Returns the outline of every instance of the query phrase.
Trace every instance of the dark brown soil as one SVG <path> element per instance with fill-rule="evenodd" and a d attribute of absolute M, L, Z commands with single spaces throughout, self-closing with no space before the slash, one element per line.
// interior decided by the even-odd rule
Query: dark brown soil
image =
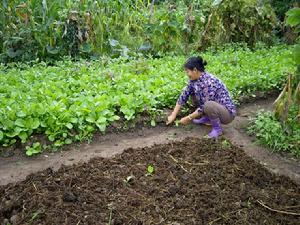
<path fill-rule="evenodd" d="M 25 181 L 0 187 L 0 220 L 1 224 L 82 224 L 138 225 L 159 224 L 164 225 L 237 224 L 299 224 L 300 215 L 288 215 L 300 213 L 300 187 L 288 178 L 272 174 L 259 164 L 249 157 L 240 149 L 231 145 L 226 141 L 219 142 L 190 138 L 182 142 L 178 142 L 141 149 L 129 149 L 111 159 L 97 158 L 93 159 L 89 162 L 71 166 L 64 166 L 55 173 L 50 169 L 28 176 Z M 147 168 L 150 164 L 154 166 L 154 174 L 146 176 Z M 279 210 L 283 212 L 275 212 L 270 209 Z M 263 204 L 271 209 L 265 208 Z"/>

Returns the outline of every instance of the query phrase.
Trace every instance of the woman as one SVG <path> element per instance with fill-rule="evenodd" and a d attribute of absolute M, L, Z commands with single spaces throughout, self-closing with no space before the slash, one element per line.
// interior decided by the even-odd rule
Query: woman
<path fill-rule="evenodd" d="M 174 109 L 170 116 L 168 118 L 167 125 L 171 124 L 175 119 L 181 108 L 187 101 L 191 97 L 197 105 L 197 110 L 193 113 L 181 119 L 179 123 L 186 125 L 192 121 L 197 124 L 208 124 L 212 126 L 212 130 L 207 136 L 211 138 L 216 138 L 222 134 L 222 129 L 221 124 L 227 124 L 233 121 L 236 115 L 236 108 L 225 86 L 219 79 L 205 71 L 205 66 L 208 64 L 200 57 L 192 57 L 185 63 L 184 67 L 190 80 L 187 86 L 180 96 Z"/>

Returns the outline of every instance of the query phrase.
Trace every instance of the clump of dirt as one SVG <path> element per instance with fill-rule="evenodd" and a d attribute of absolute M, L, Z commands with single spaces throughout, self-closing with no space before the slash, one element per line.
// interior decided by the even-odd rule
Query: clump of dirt
<path fill-rule="evenodd" d="M 300 203 L 300 187 L 286 177 L 277 176 L 269 172 L 262 166 L 249 157 L 240 149 L 225 142 L 191 138 L 181 142 L 177 142 L 140 149 L 129 149 L 120 155 L 110 159 L 96 158 L 87 163 L 70 166 L 64 166 L 55 173 L 50 169 L 28 176 L 25 181 L 0 187 L 0 224 L 99 224 L 122 225 L 128 224 L 137 225 L 160 224 L 164 225 L 234 224 L 299 224 Z M 154 165 L 154 174 L 147 173 L 147 165 Z"/>

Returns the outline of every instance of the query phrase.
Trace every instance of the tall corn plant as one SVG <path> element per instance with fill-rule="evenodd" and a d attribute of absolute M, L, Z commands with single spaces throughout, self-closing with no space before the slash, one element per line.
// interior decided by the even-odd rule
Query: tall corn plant
<path fill-rule="evenodd" d="M 103 1 L 97 0 L 99 1 L 93 1 L 92 6 L 90 9 L 93 17 L 92 21 L 93 25 L 93 30 L 92 37 L 95 44 L 95 51 L 102 52 L 109 51 L 111 47 L 116 47 L 111 45 L 109 40 L 116 40 L 120 43 L 126 46 L 133 48 L 137 46 L 143 42 L 144 36 L 144 31 L 143 24 L 145 24 L 147 16 L 149 10 L 150 2 L 145 4 L 144 1 L 140 0 L 133 1 L 129 0 Z"/>
<path fill-rule="evenodd" d="M 214 0 L 211 5 L 211 12 L 208 17 L 207 22 L 200 41 L 200 50 L 210 45 L 217 45 L 220 43 L 243 42 L 251 46 L 255 46 L 255 43 L 260 41 L 267 42 L 272 42 L 272 32 L 276 26 L 276 16 L 271 6 L 269 1 L 251 0 Z"/>
<path fill-rule="evenodd" d="M 58 15 L 58 8 L 63 7 L 62 2 L 64 1 L 30 0 L 26 1 L 18 0 L 3 0 L 0 9 L 1 16 L 3 17 L 0 23 L 2 34 L 2 57 L 6 55 L 7 61 L 16 61 L 20 60 L 25 61 L 37 58 L 44 58 L 47 53 L 46 50 L 46 46 L 51 44 L 59 35 L 55 27 L 57 23 Z"/>
<path fill-rule="evenodd" d="M 148 16 L 151 1 L 135 0 L 109 0 L 105 1 L 99 0 L 32 0 L 25 1 L 19 0 L 2 0 L 2 7 L 0 7 L 1 18 L 0 25 L 1 30 L 0 35 L 0 48 L 1 52 L 8 56 L 8 60 L 14 61 L 23 60 L 24 53 L 32 54 L 32 58 L 44 58 L 50 55 L 55 56 L 63 55 L 67 54 L 66 48 L 82 35 L 82 30 L 89 32 L 89 39 L 85 41 L 93 51 L 98 53 L 109 52 L 111 51 L 110 39 L 114 39 L 123 44 L 132 48 L 141 44 L 145 38 L 144 25 Z M 81 30 L 74 33 L 72 38 L 72 32 L 68 32 L 69 20 L 74 20 Z"/>
<path fill-rule="evenodd" d="M 288 118 L 291 107 L 296 107 L 297 112 L 296 121 L 300 122 L 300 39 L 298 36 L 298 42 L 295 47 L 293 57 L 294 55 L 294 60 L 297 66 L 295 74 L 293 76 L 292 74 L 288 75 L 287 82 L 284 88 L 279 96 L 274 103 L 275 105 L 275 115 L 285 124 Z M 286 19 L 287 24 L 295 28 L 295 32 L 300 33 L 300 8 L 295 8 L 287 11 L 287 21 Z"/>

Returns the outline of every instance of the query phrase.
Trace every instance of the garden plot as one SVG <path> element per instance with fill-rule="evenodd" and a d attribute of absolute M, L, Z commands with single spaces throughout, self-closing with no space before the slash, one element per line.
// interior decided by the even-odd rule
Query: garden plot
<path fill-rule="evenodd" d="M 0 224 L 128 224 L 299 224 L 300 206 L 300 187 L 288 178 L 272 174 L 259 164 L 245 154 L 243 150 L 233 146 L 228 141 L 215 141 L 192 138 L 188 138 L 183 141 L 139 149 L 128 149 L 121 154 L 109 159 L 95 158 L 88 163 L 84 163 L 71 166 L 64 166 L 55 172 L 50 169 L 28 176 L 25 181 L 0 187 Z"/>

